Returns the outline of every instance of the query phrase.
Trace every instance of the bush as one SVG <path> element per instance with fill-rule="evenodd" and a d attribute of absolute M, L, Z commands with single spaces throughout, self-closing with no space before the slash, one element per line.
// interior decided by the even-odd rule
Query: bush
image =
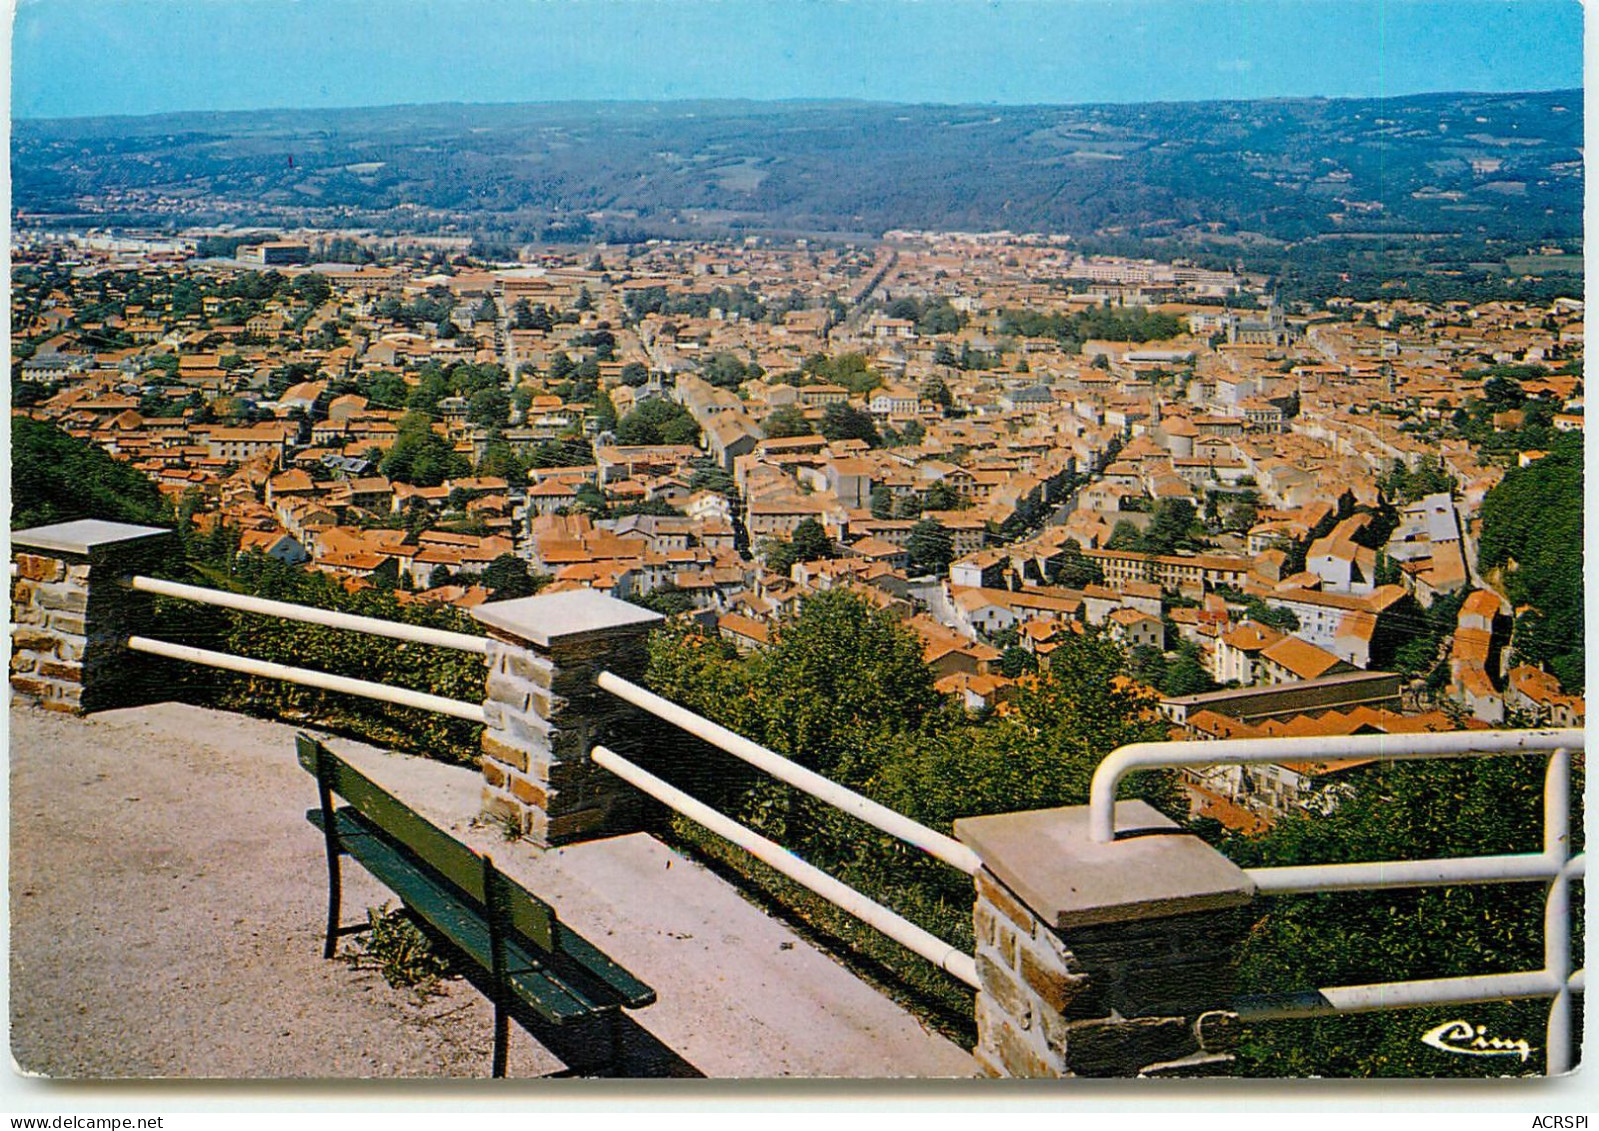
<path fill-rule="evenodd" d="M 404 909 L 393 911 L 388 903 L 367 909 L 367 930 L 343 956 L 354 968 L 376 970 L 390 986 L 399 989 L 413 989 L 420 998 L 436 992 L 439 980 L 452 972 L 449 962 L 435 950 L 432 942 Z"/>

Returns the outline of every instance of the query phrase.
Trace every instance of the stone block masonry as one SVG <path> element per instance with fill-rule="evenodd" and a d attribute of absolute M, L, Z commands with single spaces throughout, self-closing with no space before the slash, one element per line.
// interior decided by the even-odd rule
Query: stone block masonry
<path fill-rule="evenodd" d="M 1248 909 L 1254 886 L 1240 870 L 1140 802 L 1118 805 L 1119 825 L 1139 827 L 1144 835 L 1102 846 L 1088 843 L 1086 807 L 968 819 L 956 822 L 956 834 L 985 861 L 976 878 L 974 921 L 980 989 L 976 1001 L 977 1061 L 989 1075 L 1021 1077 L 1199 1075 L 1226 1072 L 1237 1037 L 1236 1017 L 1226 1010 L 1233 996 L 1235 958 L 1253 918 Z"/>
<path fill-rule="evenodd" d="M 169 546 L 170 532 L 163 529 L 84 519 L 12 533 L 12 611 L 13 626 L 10 680 L 13 692 L 52 710 L 81 713 L 147 701 L 159 680 L 150 678 L 161 661 L 127 652 L 127 638 L 145 630 L 153 611 L 149 596 L 126 589 L 119 583 L 123 577 L 151 569 Z"/>
<path fill-rule="evenodd" d="M 647 635 L 663 618 L 657 614 L 600 593 L 584 590 L 487 604 L 472 610 L 489 635 L 482 756 L 484 816 L 510 822 L 538 845 L 549 847 L 637 830 L 640 818 L 639 797 L 631 787 L 590 761 L 589 751 L 598 743 L 626 752 L 650 729 L 636 709 L 597 688 L 594 677 L 606 669 L 631 680 L 640 679 L 647 661 Z"/>

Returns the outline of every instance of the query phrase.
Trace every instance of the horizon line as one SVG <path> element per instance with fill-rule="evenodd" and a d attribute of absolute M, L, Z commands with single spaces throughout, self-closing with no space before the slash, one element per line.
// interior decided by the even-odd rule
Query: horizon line
<path fill-rule="evenodd" d="M 1226 98 L 1095 100 L 1065 102 L 933 101 L 909 101 L 818 96 L 781 98 L 723 97 L 603 98 L 501 101 L 439 100 L 435 101 L 328 105 L 282 105 L 245 108 L 186 108 L 145 112 L 12 117 L 13 124 L 125 121 L 192 115 L 244 115 L 255 114 L 380 111 L 448 107 L 481 108 L 730 105 L 807 107 L 832 106 L 934 109 L 976 108 L 998 110 L 1089 108 L 1107 106 L 1162 106 L 1315 102 L 1391 102 L 1440 97 L 1477 97 L 1506 98 L 1585 93 L 1583 85 L 1503 90 L 1438 89 L 1387 95 L 1336 94 L 1275 95 L 1252 98 Z"/>

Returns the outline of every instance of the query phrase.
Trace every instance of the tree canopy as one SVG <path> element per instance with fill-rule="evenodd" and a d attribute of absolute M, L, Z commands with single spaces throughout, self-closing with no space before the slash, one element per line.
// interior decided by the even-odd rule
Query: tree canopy
<path fill-rule="evenodd" d="M 663 398 L 653 398 L 636 407 L 620 420 L 616 430 L 617 442 L 626 445 L 657 445 L 668 444 L 691 445 L 697 442 L 700 430 L 693 418 L 682 406 Z"/>
<path fill-rule="evenodd" d="M 125 462 L 116 461 L 99 447 L 77 439 L 50 424 L 15 416 L 12 421 L 12 528 L 22 529 L 85 518 L 97 518 L 143 525 L 161 524 L 165 516 L 162 498 L 153 481 Z"/>
<path fill-rule="evenodd" d="M 815 431 L 810 422 L 797 406 L 789 405 L 777 408 L 762 421 L 761 427 L 768 438 L 787 438 L 813 435 Z"/>
<path fill-rule="evenodd" d="M 881 440 L 874 421 L 869 413 L 846 404 L 835 403 L 826 405 L 820 431 L 830 442 L 853 439 L 863 440 L 873 447 L 878 446 Z"/>
<path fill-rule="evenodd" d="M 916 523 L 911 530 L 907 547 L 910 555 L 912 569 L 918 572 L 939 575 L 947 572 L 954 557 L 954 543 L 949 531 L 933 519 L 923 519 Z"/>
<path fill-rule="evenodd" d="M 858 353 L 849 353 L 833 356 L 817 353 L 806 358 L 800 369 L 801 382 L 807 384 L 835 384 L 843 387 L 855 396 L 864 396 L 883 383 L 881 377 L 870 365 L 865 355 Z"/>
<path fill-rule="evenodd" d="M 1516 605 L 1530 605 L 1535 611 L 1518 618 L 1513 644 L 1517 657 L 1531 663 L 1548 665 L 1568 691 L 1579 692 L 1584 688 L 1583 497 L 1582 433 L 1562 434 L 1549 454 L 1525 467 L 1512 469 L 1483 499 L 1479 566 L 1485 572 L 1500 571 L 1506 591 Z"/>
<path fill-rule="evenodd" d="M 400 419 L 396 440 L 380 464 L 381 471 L 392 480 L 425 487 L 440 485 L 445 479 L 470 475 L 473 467 L 467 457 L 457 452 L 447 440 L 432 429 L 429 418 L 418 412 L 410 412 Z"/>

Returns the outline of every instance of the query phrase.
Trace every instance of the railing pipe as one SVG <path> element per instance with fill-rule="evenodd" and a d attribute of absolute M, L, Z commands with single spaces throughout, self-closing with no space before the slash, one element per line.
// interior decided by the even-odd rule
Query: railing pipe
<path fill-rule="evenodd" d="M 1391 888 L 1548 881 L 1563 873 L 1579 877 L 1583 874 L 1584 858 L 1576 857 L 1568 864 L 1539 853 L 1412 861 L 1395 861 L 1244 869 L 1262 894 L 1288 894 L 1350 890 L 1379 890 Z"/>
<path fill-rule="evenodd" d="M 1234 1010 L 1247 1022 L 1522 999 L 1551 998 L 1570 990 L 1564 979 L 1557 980 L 1546 971 L 1527 972 L 1323 988 L 1318 990 L 1244 998 L 1234 1003 Z"/>
<path fill-rule="evenodd" d="M 136 636 L 127 640 L 127 649 L 259 677 L 273 679 L 439 713 L 478 723 L 485 722 L 482 703 L 469 703 L 427 693 L 341 676 Z"/>
<path fill-rule="evenodd" d="M 1548 1013 L 1546 1043 L 1546 1075 L 1564 1074 L 1571 1069 L 1570 918 L 1570 876 L 1563 866 L 1550 881 L 1546 895 L 1544 925 L 1545 971 L 1558 987 Z M 1553 751 L 1546 769 L 1544 792 L 1544 855 L 1563 864 L 1569 851 L 1570 761 L 1568 750 L 1563 747 Z"/>
<path fill-rule="evenodd" d="M 1470 732 L 1464 745 L 1460 731 L 1397 736 L 1385 734 L 1348 736 L 1337 739 L 1337 753 L 1331 754 L 1327 737 L 1230 740 L 1200 743 L 1180 742 L 1135 743 L 1116 749 L 1099 764 L 1091 784 L 1090 838 L 1102 843 L 1114 840 L 1114 799 L 1123 776 L 1140 769 L 1226 764 L 1232 765 L 1295 762 L 1315 763 L 1360 759 L 1388 762 L 1450 758 L 1471 755 L 1519 755 L 1550 752 L 1562 745 L 1581 745 L 1583 733 L 1578 729 Z"/>
<path fill-rule="evenodd" d="M 974 958 L 815 867 L 781 846 L 743 826 L 603 746 L 595 746 L 591 756 L 593 761 L 676 811 L 746 851 L 760 861 L 946 971 L 974 989 L 980 988 Z"/>
<path fill-rule="evenodd" d="M 421 644 L 448 648 L 483 655 L 488 651 L 486 638 L 463 633 L 409 624 L 235 593 L 138 575 L 127 579 L 128 587 L 138 591 L 220 607 Z"/>
<path fill-rule="evenodd" d="M 598 686 L 625 701 L 692 734 L 816 798 L 919 849 L 969 875 L 975 875 L 982 863 L 975 852 L 961 843 L 865 797 L 687 709 L 609 672 L 602 672 L 596 680 Z"/>

